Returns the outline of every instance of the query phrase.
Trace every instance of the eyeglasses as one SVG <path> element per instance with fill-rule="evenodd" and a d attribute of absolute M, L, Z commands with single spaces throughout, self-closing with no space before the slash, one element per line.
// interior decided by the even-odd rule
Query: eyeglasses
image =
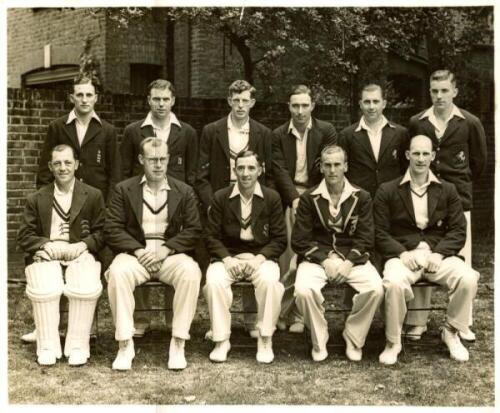
<path fill-rule="evenodd" d="M 169 158 L 167 157 L 146 157 L 144 158 L 150 165 L 154 165 L 158 163 L 162 164 L 166 164 L 167 163 Z"/>

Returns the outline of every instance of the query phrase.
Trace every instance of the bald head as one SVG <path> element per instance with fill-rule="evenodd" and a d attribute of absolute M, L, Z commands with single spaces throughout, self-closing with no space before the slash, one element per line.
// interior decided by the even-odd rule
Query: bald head
<path fill-rule="evenodd" d="M 412 137 L 410 141 L 410 150 L 414 144 L 419 146 L 424 145 L 428 145 L 430 151 L 432 151 L 432 146 L 433 146 L 431 138 L 425 135 L 417 135 L 413 137 Z"/>
<path fill-rule="evenodd" d="M 429 171 L 431 163 L 434 160 L 435 156 L 431 139 L 429 137 L 422 135 L 418 135 L 411 138 L 409 149 L 406 152 L 406 156 L 409 161 L 409 169 L 413 177 L 421 176 L 426 177 Z"/>

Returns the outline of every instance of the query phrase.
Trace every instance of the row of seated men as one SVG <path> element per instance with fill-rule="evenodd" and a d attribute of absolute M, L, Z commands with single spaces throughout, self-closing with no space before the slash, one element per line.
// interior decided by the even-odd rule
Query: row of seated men
<path fill-rule="evenodd" d="M 187 366 L 184 348 L 196 309 L 202 273 L 192 254 L 203 232 L 195 193 L 189 185 L 167 175 L 169 156 L 165 141 L 150 136 L 142 141 L 138 158 L 144 173 L 119 183 L 111 196 L 106 214 L 101 192 L 75 179 L 78 162 L 71 146 L 59 145 L 52 149 L 49 167 L 56 180 L 28 198 L 23 223 L 18 236 L 19 245 L 32 256 L 33 263 L 26 267 L 27 294 L 32 302 L 37 335 L 37 360 L 40 365 L 53 365 L 62 355 L 59 333 L 59 300 L 63 292 L 69 299 L 68 329 L 64 349 L 70 365 L 84 365 L 90 356 L 89 343 L 90 329 L 97 300 L 101 292 L 100 263 L 94 258 L 106 243 L 116 255 L 105 274 L 108 284 L 108 293 L 119 349 L 112 366 L 115 370 L 130 370 L 134 356 L 134 288 L 150 279 L 157 279 L 174 287 L 172 331 L 168 362 L 168 369 L 180 370 Z M 429 169 L 435 155 L 430 137 L 418 135 L 411 139 L 406 155 L 410 165 L 404 175 L 381 185 L 373 202 L 369 193 L 351 184 L 345 176 L 348 166 L 346 152 L 336 144 L 325 147 L 320 156 L 321 183 L 301 194 L 291 238 L 292 247 L 299 257 L 294 296 L 298 309 L 311 333 L 313 361 L 321 361 L 327 358 L 328 325 L 324 315 L 322 288 L 328 283 L 348 283 L 355 291 L 351 312 L 346 321 L 343 333 L 347 357 L 353 361 L 361 360 L 363 346 L 375 313 L 385 297 L 384 308 L 386 347 L 379 357 L 381 363 L 394 365 L 401 350 L 401 333 L 408 302 L 413 296 L 411 285 L 423 277 L 448 288 L 450 300 L 441 336 L 453 359 L 467 362 L 469 355 L 457 333 L 467 328 L 479 275 L 457 255 L 465 243 L 466 223 L 460 199 L 454 185 L 438 178 Z M 245 149 L 236 155 L 234 170 L 237 182 L 216 192 L 210 205 L 205 233 L 207 248 L 212 259 L 207 271 L 203 290 L 210 315 L 211 335 L 215 345 L 209 356 L 213 362 L 225 362 L 230 348 L 232 283 L 245 278 L 254 285 L 257 305 L 257 362 L 270 364 L 274 358 L 272 339 L 278 321 L 284 289 L 277 260 L 286 248 L 286 227 L 279 193 L 257 182 L 264 169 L 257 153 Z M 384 260 L 383 280 L 370 260 L 375 247 Z"/>

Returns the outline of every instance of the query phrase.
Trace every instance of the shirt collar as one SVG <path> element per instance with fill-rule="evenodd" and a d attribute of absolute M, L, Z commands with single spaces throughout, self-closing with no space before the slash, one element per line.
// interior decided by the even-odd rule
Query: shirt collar
<path fill-rule="evenodd" d="M 436 183 L 441 184 L 441 182 L 429 168 L 429 172 L 427 181 L 420 187 L 429 186 L 431 182 L 435 182 Z M 411 184 L 411 180 L 410 169 L 408 168 L 400 184 L 401 185 L 406 184 L 404 183 L 410 182 Z"/>
<path fill-rule="evenodd" d="M 292 119 L 290 119 L 288 130 L 288 133 L 293 133 L 300 136 L 300 135 L 294 124 Z M 312 117 L 311 117 L 306 127 L 306 131 L 307 129 L 308 131 L 312 129 Z"/>
<path fill-rule="evenodd" d="M 454 104 L 453 103 L 452 110 L 448 119 L 446 120 L 448 121 L 455 116 L 465 119 L 465 117 L 460 110 L 460 109 Z M 426 110 L 419 118 L 420 119 L 428 118 L 431 119 L 435 119 L 434 108 L 432 105 L 431 107 Z"/>
<path fill-rule="evenodd" d="M 358 132 L 362 130 L 360 129 L 368 130 L 370 129 L 366 123 L 365 120 L 364 116 L 362 116 L 359 122 L 358 126 L 355 130 L 355 132 Z M 395 128 L 395 126 L 389 122 L 385 116 L 383 114 L 382 117 L 382 122 L 380 128 L 381 131 L 386 125 L 389 125 L 389 127 Z"/>
<path fill-rule="evenodd" d="M 340 199 L 338 205 L 340 205 L 354 193 L 359 191 L 361 189 L 353 187 L 350 183 L 347 178 L 344 177 L 344 185 Z M 319 195 L 329 202 L 331 202 L 331 198 L 327 187 L 325 179 L 323 178 L 319 185 L 315 190 L 311 192 L 311 195 Z"/>
<path fill-rule="evenodd" d="M 74 121 L 77 117 L 75 110 L 73 109 L 69 114 L 66 124 L 69 124 Z M 91 115 L 91 119 L 93 118 L 101 124 L 102 124 L 102 122 L 94 110 Z"/>
<path fill-rule="evenodd" d="M 154 123 L 151 112 L 148 112 L 148 113 L 145 119 L 141 125 L 141 128 L 148 126 L 159 129 Z M 169 119 L 168 127 L 171 127 L 172 124 L 174 124 L 181 128 L 182 127 L 178 119 L 174 113 L 175 112 L 170 112 Z"/>
<path fill-rule="evenodd" d="M 259 182 L 256 182 L 256 184 L 254 190 L 253 195 L 256 195 L 262 198 L 263 200 L 264 196 Z M 233 187 L 232 191 L 229 197 L 229 198 L 233 198 L 237 196 L 240 196 L 241 194 L 239 190 L 239 187 L 237 183 L 235 183 Z"/>
<path fill-rule="evenodd" d="M 240 130 L 248 133 L 250 129 L 249 122 L 250 118 L 248 118 L 244 125 L 240 128 L 237 128 L 233 123 L 231 118 L 231 114 L 229 114 L 227 118 L 227 126 L 229 130 Z"/>
<path fill-rule="evenodd" d="M 54 181 L 54 193 L 58 195 L 66 195 L 71 194 L 73 193 L 75 184 L 76 178 L 74 177 L 70 186 L 70 188 L 68 192 L 63 192 L 58 186 L 56 181 Z"/>
<path fill-rule="evenodd" d="M 171 187 L 169 186 L 167 178 L 165 177 L 159 189 L 160 190 L 171 190 Z M 143 175 L 140 181 L 140 183 L 141 185 L 145 183 L 148 188 L 150 188 L 148 184 L 147 185 L 147 180 L 145 176 L 146 175 Z"/>

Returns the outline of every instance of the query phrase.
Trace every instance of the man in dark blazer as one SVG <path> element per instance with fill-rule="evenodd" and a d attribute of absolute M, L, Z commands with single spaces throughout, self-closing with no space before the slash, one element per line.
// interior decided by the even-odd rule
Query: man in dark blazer
<path fill-rule="evenodd" d="M 286 209 L 286 217 L 288 242 L 287 249 L 280 259 L 281 281 L 285 287 L 285 292 L 282 304 L 282 313 L 277 327 L 285 329 L 288 321 L 290 325 L 290 331 L 299 333 L 303 331 L 303 319 L 294 306 L 293 287 L 295 279 L 296 265 L 296 257 L 290 247 L 290 237 L 295 213 L 299 200 L 299 195 L 307 189 L 319 184 L 322 178 L 319 168 L 320 153 L 326 146 L 336 144 L 337 137 L 335 129 L 332 124 L 312 117 L 315 104 L 311 89 L 304 85 L 292 86 L 289 96 L 289 107 L 291 119 L 273 131 L 273 176 L 275 185 L 280 194 Z"/>
<path fill-rule="evenodd" d="M 150 110 L 145 119 L 134 122 L 126 126 L 120 148 L 122 166 L 124 179 L 143 174 L 143 169 L 139 162 L 140 145 L 143 139 L 155 136 L 165 141 L 168 148 L 169 157 L 168 174 L 172 177 L 193 186 L 195 182 L 198 152 L 198 140 L 196 132 L 190 125 L 178 119 L 172 109 L 175 104 L 175 92 L 174 85 L 167 80 L 158 79 L 151 82 L 148 86 L 148 94 L 147 98 Z M 141 337 L 150 330 L 150 319 L 147 313 L 136 313 L 135 320 L 135 338 Z M 148 308 L 149 296 L 149 289 L 140 289 L 135 292 L 136 304 L 137 309 Z M 166 289 L 165 300 L 168 304 L 172 302 L 172 292 Z M 171 325 L 171 312 L 166 311 L 167 326 Z"/>
<path fill-rule="evenodd" d="M 197 175 L 195 189 L 202 203 L 202 220 L 205 221 L 206 212 L 216 191 L 236 182 L 236 176 L 234 170 L 234 164 L 237 154 L 244 150 L 250 150 L 257 153 L 262 162 L 263 173 L 259 178 L 260 183 L 272 187 L 272 132 L 265 126 L 250 118 L 250 110 L 255 104 L 255 96 L 256 90 L 251 84 L 244 80 L 236 80 L 229 87 L 227 101 L 231 111 L 228 116 L 209 124 L 204 127 L 201 135 Z M 253 314 L 255 310 L 255 300 L 244 292 L 243 297 L 244 308 L 247 312 L 245 319 L 246 327 L 252 337 L 257 338 L 258 333 L 256 329 Z M 211 333 L 207 332 L 207 338 Z"/>
<path fill-rule="evenodd" d="M 386 106 L 383 89 L 378 84 L 369 84 L 362 88 L 359 104 L 362 114 L 361 120 L 347 127 L 340 132 L 338 144 L 343 147 L 347 154 L 349 167 L 346 175 L 350 182 L 368 191 L 373 198 L 377 189 L 381 183 L 394 179 L 402 175 L 407 166 L 407 162 L 404 153 L 408 139 L 408 133 L 407 129 L 388 120 L 383 113 Z"/>
<path fill-rule="evenodd" d="M 473 183 L 477 181 L 486 168 L 487 158 L 487 151 L 485 131 L 479 119 L 470 113 L 456 106 L 453 101 L 458 93 L 454 74 L 448 70 L 438 70 L 430 76 L 430 94 L 433 105 L 424 111 L 412 117 L 409 124 L 410 136 L 422 134 L 431 138 L 436 155 L 431 165 L 431 169 L 438 178 L 442 178 L 454 184 L 461 199 L 464 212 L 467 222 L 467 235 L 464 247 L 460 252 L 468 264 L 472 266 L 471 210 L 473 206 Z M 414 326 L 411 332 L 413 337 L 418 337 L 425 331 L 428 315 L 427 311 L 410 312 L 407 323 Z M 415 295 L 415 306 L 422 307 L 428 307 L 431 299 L 431 289 L 420 289 Z M 469 328 L 459 333 L 462 338 L 469 341 L 475 341 L 475 334 Z M 472 326 L 472 314 L 468 324 Z"/>
<path fill-rule="evenodd" d="M 122 163 L 123 175 L 125 179 L 142 173 L 143 169 L 138 160 L 141 142 L 144 138 L 155 136 L 160 138 L 167 143 L 169 156 L 168 175 L 194 186 L 196 175 L 198 148 L 198 141 L 195 129 L 188 124 L 178 119 L 172 110 L 175 103 L 175 92 L 174 85 L 167 80 L 157 79 L 149 84 L 147 97 L 150 111 L 145 118 L 126 126 L 120 148 Z"/>
<path fill-rule="evenodd" d="M 70 365 L 81 365 L 86 363 L 89 357 L 89 337 L 96 304 L 102 290 L 100 278 L 100 264 L 94 258 L 103 247 L 104 201 L 100 191 L 75 179 L 75 173 L 79 166 L 73 148 L 65 144 L 56 146 L 50 150 L 48 168 L 53 174 L 55 181 L 46 185 L 28 197 L 17 239 L 19 245 L 27 254 L 25 273 L 27 282 L 26 294 L 32 302 L 35 323 L 38 361 L 39 365 L 52 365 L 62 356 L 59 332 L 59 305 L 61 294 L 67 295 L 69 303 L 68 326 L 64 351 Z"/>
<path fill-rule="evenodd" d="M 255 288 L 255 296 L 257 303 L 257 311 L 258 349 L 256 358 L 259 363 L 271 363 L 274 358 L 272 347 L 272 338 L 280 311 L 280 304 L 284 289 L 279 280 L 279 267 L 276 261 L 286 247 L 286 232 L 280 197 L 275 191 L 258 183 L 258 177 L 263 173 L 258 155 L 251 151 L 243 151 L 235 158 L 235 173 L 237 177 L 237 183 L 221 189 L 215 193 L 208 215 L 207 245 L 212 261 L 208 268 L 206 285 L 203 289 L 210 315 L 212 338 L 216 346 L 209 356 L 212 361 L 225 362 L 230 348 L 231 319 L 230 310 L 232 299 L 230 286 L 233 282 L 244 279 L 251 281 Z"/>
<path fill-rule="evenodd" d="M 448 348 L 451 358 L 460 361 L 467 361 L 469 357 L 468 350 L 461 344 L 458 331 L 467 329 L 472 302 L 476 293 L 479 274 L 456 255 L 465 244 L 466 226 L 460 199 L 454 185 L 436 177 L 430 169 L 430 165 L 436 154 L 431 140 L 428 136 L 418 135 L 411 139 L 406 155 L 409 162 L 409 168 L 404 176 L 381 185 L 376 195 L 374 205 L 374 215 L 376 230 L 376 246 L 384 261 L 385 316 L 386 346 L 379 359 L 382 364 L 395 364 L 401 348 L 401 332 L 407 309 L 406 302 L 414 298 L 411 285 L 422 278 L 439 284 L 448 288 L 450 298 L 446 319 L 441 335 L 442 340 Z"/>
<path fill-rule="evenodd" d="M 41 151 L 39 166 L 36 182 L 38 187 L 52 182 L 53 177 L 48 167 L 51 151 L 56 145 L 65 144 L 71 146 L 75 151 L 80 163 L 76 173 L 76 178 L 80 181 L 99 189 L 102 193 L 105 200 L 107 200 L 112 189 L 121 179 L 121 164 L 116 139 L 116 133 L 113 126 L 98 116 L 93 109 L 98 97 L 95 84 L 92 79 L 82 76 L 75 78 L 72 93 L 68 96 L 75 107 L 70 113 L 51 122 Z"/>
<path fill-rule="evenodd" d="M 344 150 L 338 146 L 334 145 L 325 148 L 321 154 L 320 169 L 324 177 L 320 184 L 306 191 L 301 197 L 292 234 L 292 247 L 298 256 L 298 266 L 295 287 L 296 304 L 304 319 L 305 325 L 310 329 L 313 348 L 311 354 L 314 361 L 319 362 L 327 358 L 328 325 L 324 315 L 322 288 L 329 282 L 336 284 L 348 283 L 356 292 L 352 300 L 352 310 L 346 320 L 343 335 L 346 345 L 346 356 L 352 361 L 359 361 L 362 357 L 362 349 L 375 313 L 383 297 L 382 283 L 379 274 L 369 260 L 373 249 L 374 239 L 374 230 L 371 198 L 368 192 L 352 185 L 344 176 L 347 169 L 347 163 Z"/>
<path fill-rule="evenodd" d="M 133 339 L 134 329 L 133 313 L 135 305 L 133 292 L 135 287 L 151 279 L 157 279 L 172 286 L 175 290 L 173 305 L 172 338 L 170 343 L 168 369 L 184 369 L 187 365 L 184 353 L 185 340 L 190 339 L 189 330 L 195 313 L 201 278 L 201 272 L 198 265 L 190 256 L 201 235 L 201 226 L 199 218 L 197 200 L 192 188 L 186 184 L 167 175 L 168 154 L 166 143 L 159 138 L 151 137 L 142 142 L 139 160 L 144 169 L 144 175 L 130 178 L 118 184 L 109 204 L 104 231 L 106 242 L 116 255 L 106 274 L 108 281 L 108 294 L 115 327 L 115 338 L 119 343 L 119 350 L 112 367 L 117 370 L 129 370 L 135 355 Z"/>

